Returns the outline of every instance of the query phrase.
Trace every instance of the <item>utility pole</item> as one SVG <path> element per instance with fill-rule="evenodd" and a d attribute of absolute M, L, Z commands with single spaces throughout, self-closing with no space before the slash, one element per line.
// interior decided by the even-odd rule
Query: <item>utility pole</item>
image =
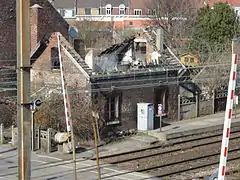
<path fill-rule="evenodd" d="M 18 99 L 17 108 L 18 130 L 18 180 L 30 180 L 31 175 L 30 172 L 31 165 L 30 162 L 30 141 L 31 143 L 30 137 L 30 133 L 31 127 L 30 123 L 31 119 L 31 113 L 30 106 L 31 108 L 30 97 L 30 20 L 29 13 L 30 4 L 29 0 L 16 0 L 17 9 L 16 7 L 17 25 L 17 82 L 17 86 L 18 90 L 17 95 Z"/>

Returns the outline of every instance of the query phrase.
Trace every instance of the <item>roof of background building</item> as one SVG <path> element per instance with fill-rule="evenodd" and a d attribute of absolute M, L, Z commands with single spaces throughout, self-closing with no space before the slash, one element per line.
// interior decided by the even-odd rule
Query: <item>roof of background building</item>
<path fill-rule="evenodd" d="M 226 3 L 224 2 L 231 4 L 233 6 L 240 6 L 240 0 L 209 0 L 209 3 L 207 3 L 211 6 L 213 6 L 214 3 L 218 3 L 221 2 Z"/>
<path fill-rule="evenodd" d="M 114 6 L 116 7 L 120 5 L 121 4 L 125 4 L 127 6 L 129 0 L 78 0 L 77 2 L 77 6 L 80 8 L 99 8 L 100 6 L 104 6 L 108 4 L 111 4 L 114 8 Z M 55 7 L 58 8 L 74 8 L 75 6 L 75 0 L 52 0 Z"/>

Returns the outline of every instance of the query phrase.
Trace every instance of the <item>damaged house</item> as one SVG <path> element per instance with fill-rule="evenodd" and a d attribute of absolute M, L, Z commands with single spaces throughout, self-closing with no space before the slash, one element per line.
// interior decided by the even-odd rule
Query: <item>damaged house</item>
<path fill-rule="evenodd" d="M 155 114 L 157 114 L 157 110 L 158 104 L 162 104 L 165 113 L 169 120 L 178 120 L 178 111 L 179 79 L 185 72 L 185 67 L 166 45 L 163 42 L 163 34 L 161 30 L 158 30 L 155 36 L 156 42 L 148 32 L 143 31 L 135 36 L 125 39 L 122 43 L 114 45 L 108 48 L 93 59 L 93 72 L 90 79 L 91 83 L 92 92 L 96 92 L 103 94 L 107 100 L 104 109 L 105 115 L 104 119 L 110 124 L 120 124 L 124 128 L 136 128 L 137 118 L 137 103 L 154 103 Z"/>
<path fill-rule="evenodd" d="M 76 46 L 69 43 L 65 35 L 60 32 L 61 38 L 62 56 L 65 68 L 68 73 L 65 78 L 69 80 L 67 86 L 72 87 L 77 82 L 79 90 L 86 92 L 95 104 L 100 97 L 104 97 L 105 104 L 101 104 L 104 116 L 102 117 L 106 125 L 119 127 L 122 129 L 135 129 L 137 126 L 137 103 L 151 103 L 154 105 L 155 113 L 157 113 L 158 104 L 162 104 L 167 118 L 173 121 L 179 119 L 179 111 L 178 107 L 179 103 L 179 91 L 180 81 L 184 81 L 186 71 L 185 67 L 166 44 L 163 43 L 163 32 L 157 29 L 156 33 L 151 34 L 150 32 L 142 31 L 135 35 L 126 39 L 122 42 L 111 46 L 92 58 L 86 55 L 84 60 L 77 52 Z M 32 97 L 39 97 L 48 98 L 50 93 L 54 91 L 61 94 L 61 80 L 60 76 L 57 38 L 59 32 L 53 32 L 47 33 L 32 47 L 31 56 L 32 69 L 31 74 L 32 87 L 33 91 Z M 38 12 L 44 12 L 44 9 L 38 8 Z"/>

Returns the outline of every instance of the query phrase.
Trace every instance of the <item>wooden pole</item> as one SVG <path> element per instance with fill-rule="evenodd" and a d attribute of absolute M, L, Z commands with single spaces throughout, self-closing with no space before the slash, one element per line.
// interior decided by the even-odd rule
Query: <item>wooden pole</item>
<path fill-rule="evenodd" d="M 31 128 L 30 121 L 31 123 L 30 94 L 30 14 L 30 0 L 17 0 L 16 2 L 17 8 L 16 6 L 17 32 L 17 84 L 18 90 L 17 94 L 18 100 L 17 112 L 18 128 L 18 178 L 22 180 L 31 180 L 31 162 L 30 158 L 31 150 L 30 145 L 31 147 Z"/>
<path fill-rule="evenodd" d="M 96 160 L 98 175 L 98 180 L 101 180 L 101 174 L 100 165 L 99 156 L 98 141 L 98 137 L 97 133 L 96 126 L 97 119 L 99 119 L 99 117 L 98 113 L 92 112 L 93 120 L 92 118 L 92 123 L 94 135 L 95 146 L 96 152 Z"/>

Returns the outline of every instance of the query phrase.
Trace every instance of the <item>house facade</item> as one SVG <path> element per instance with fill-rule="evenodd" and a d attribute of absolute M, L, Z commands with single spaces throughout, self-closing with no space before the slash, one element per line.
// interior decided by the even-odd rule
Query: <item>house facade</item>
<path fill-rule="evenodd" d="M 0 2 L 0 6 L 2 10 L 0 13 L 0 28 L 1 26 L 0 37 L 1 38 L 0 45 L 1 50 L 0 53 L 0 89 L 0 96 L 8 96 L 12 97 L 16 96 L 17 92 L 17 82 L 16 66 L 17 62 L 16 33 L 16 1 L 11 1 L 3 0 Z M 30 0 L 30 6 L 31 41 L 31 45 L 32 49 L 36 46 L 39 41 L 47 34 L 57 31 L 61 32 L 64 36 L 64 37 L 68 38 L 68 28 L 69 26 L 65 19 L 62 18 L 59 13 L 55 11 L 54 7 L 52 6 L 48 0 Z"/>
<path fill-rule="evenodd" d="M 151 19 L 150 16 L 155 16 L 155 11 L 151 8 L 151 0 L 123 0 L 125 1 L 119 0 L 99 0 L 79 1 L 81 0 L 75 1 L 71 0 L 67 2 L 63 0 L 54 0 L 53 4 L 60 14 L 66 19 L 75 18 L 80 21 L 88 20 L 95 21 L 99 21 L 114 22 L 114 27 L 118 29 L 132 28 L 136 28 L 136 29 L 144 27 L 149 25 Z"/>
<path fill-rule="evenodd" d="M 180 60 L 181 58 L 181 62 L 186 66 L 192 66 L 190 67 L 198 66 L 199 64 L 199 58 L 195 55 L 194 55 L 191 53 L 184 53 L 186 54 L 182 54 Z"/>

